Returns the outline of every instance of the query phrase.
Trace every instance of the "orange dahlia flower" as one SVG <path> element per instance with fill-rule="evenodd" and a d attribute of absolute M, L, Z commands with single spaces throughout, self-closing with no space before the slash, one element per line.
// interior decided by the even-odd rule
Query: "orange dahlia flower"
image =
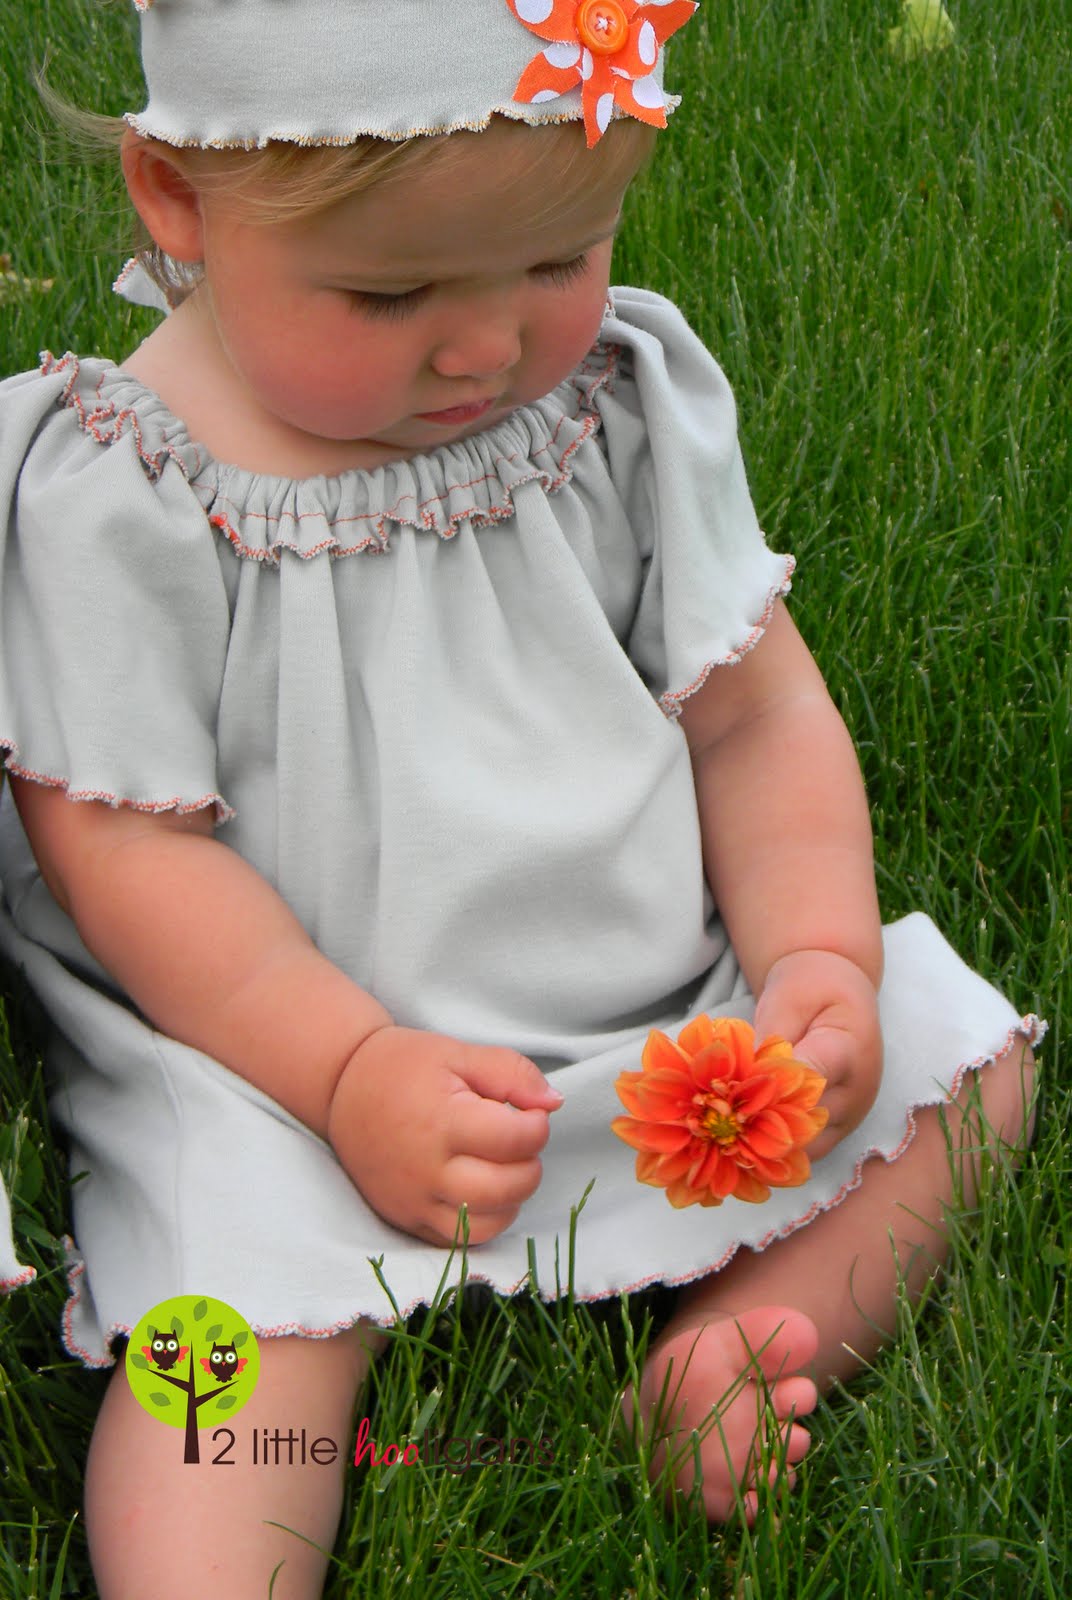
<path fill-rule="evenodd" d="M 588 147 L 594 146 L 608 125 L 615 107 L 657 127 L 666 127 L 666 99 L 653 74 L 663 42 L 690 18 L 696 9 L 695 0 L 670 0 L 657 4 L 644 4 L 634 0 L 506 0 L 518 20 L 546 44 L 522 72 L 512 98 L 525 104 L 553 99 L 580 87 Z"/>
<path fill-rule="evenodd" d="M 665 1188 L 674 1207 L 719 1205 L 729 1195 L 751 1203 L 769 1199 L 771 1187 L 797 1187 L 809 1178 L 810 1164 L 804 1148 L 828 1122 L 828 1109 L 816 1105 L 827 1083 L 820 1073 L 793 1059 L 791 1044 L 774 1035 L 756 1045 L 752 1026 L 738 1019 L 713 1019 L 704 1015 L 687 1024 L 675 1043 L 662 1032 L 652 1031 L 643 1050 L 641 1072 L 621 1072 L 616 1082 L 617 1093 L 631 1115 L 614 1118 L 612 1131 L 638 1151 L 636 1175 L 641 1182 Z"/>

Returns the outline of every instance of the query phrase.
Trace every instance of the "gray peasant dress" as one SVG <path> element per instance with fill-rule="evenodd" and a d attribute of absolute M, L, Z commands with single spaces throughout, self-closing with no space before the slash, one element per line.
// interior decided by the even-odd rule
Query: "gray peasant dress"
<path fill-rule="evenodd" d="M 611 1132 L 617 1073 L 636 1068 L 649 1029 L 676 1031 L 697 1012 L 750 1016 L 753 1004 L 705 884 L 691 768 L 677 713 L 681 700 L 752 648 L 791 576 L 792 559 L 767 550 L 749 497 L 727 380 L 676 310 L 653 293 L 617 289 L 586 362 L 549 396 L 468 439 L 384 468 L 292 482 L 215 462 L 153 393 L 112 363 L 66 356 L 0 385 L 0 502 L 8 508 L 0 594 L 0 739 L 11 770 L 88 800 L 155 810 L 216 807 L 221 836 L 279 890 L 323 952 L 406 1025 L 518 1048 L 552 1075 L 566 1102 L 552 1118 L 541 1186 L 503 1236 L 469 1251 L 468 1274 L 508 1294 L 527 1284 L 531 1259 L 543 1294 L 564 1283 L 575 1208 L 574 1292 L 583 1298 L 699 1276 L 800 1227 L 851 1192 L 867 1159 L 896 1160 L 914 1137 L 913 1108 L 945 1100 L 965 1073 L 1040 1030 L 960 961 L 927 918 L 914 914 L 886 930 L 885 1079 L 871 1114 L 797 1189 L 776 1191 L 767 1203 L 672 1210 L 664 1193 L 635 1181 L 635 1153 Z M 26 974 L 56 1026 L 50 1057 L 53 1119 L 70 1140 L 74 1219 L 64 1343 L 89 1366 L 112 1362 L 111 1340 L 168 1295 L 206 1293 L 236 1306 L 258 1333 L 324 1336 L 363 1316 L 388 1322 L 459 1278 L 461 1259 L 392 1229 L 366 1205 L 323 1142 L 254 1086 L 147 1024 L 91 957 L 41 881 L 8 796 L 0 819 L 1 947 Z M 23 1282 L 3 1206 L 0 1216 L 0 1279 Z"/>

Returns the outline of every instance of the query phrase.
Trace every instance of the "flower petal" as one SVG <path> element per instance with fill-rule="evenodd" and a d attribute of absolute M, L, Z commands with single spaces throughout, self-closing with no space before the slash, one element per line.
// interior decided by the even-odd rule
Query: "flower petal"
<path fill-rule="evenodd" d="M 795 1187 L 807 1180 L 810 1173 L 810 1162 L 804 1151 L 793 1150 L 786 1153 L 784 1157 L 756 1161 L 752 1170 L 765 1182 L 777 1187 Z"/>
<path fill-rule="evenodd" d="M 825 1091 L 828 1081 L 824 1075 L 808 1068 L 803 1068 L 804 1077 L 803 1082 L 794 1090 L 793 1099 L 797 1105 L 809 1109 L 814 1106 Z"/>
<path fill-rule="evenodd" d="M 637 1150 L 664 1153 L 674 1153 L 688 1145 L 691 1139 L 689 1131 L 679 1125 L 638 1121 L 630 1117 L 618 1116 L 611 1121 L 611 1130 L 623 1140 Z"/>
<path fill-rule="evenodd" d="M 656 1071 L 674 1071 L 687 1075 L 689 1060 L 687 1052 L 672 1041 L 667 1035 L 656 1030 L 651 1030 L 642 1052 L 642 1068 L 643 1072 Z"/>
<path fill-rule="evenodd" d="M 778 1108 L 780 1114 L 790 1131 L 792 1143 L 799 1146 L 809 1143 L 826 1124 L 829 1114 L 825 1107 L 812 1111 L 803 1111 L 794 1107 L 782 1105 Z"/>
<path fill-rule="evenodd" d="M 789 1041 L 777 1035 L 769 1035 L 755 1047 L 754 1054 L 757 1067 L 765 1067 L 772 1062 L 793 1060 L 793 1048 Z"/>
<path fill-rule="evenodd" d="M 699 1204 L 705 1208 L 723 1204 L 723 1197 L 710 1190 L 699 1189 L 685 1182 L 672 1184 L 667 1190 L 667 1197 L 675 1208 L 681 1209 L 692 1204 Z"/>
<path fill-rule="evenodd" d="M 518 20 L 531 32 L 540 38 L 550 41 L 575 42 L 577 38 L 576 18 L 577 0 L 507 0 L 510 9 Z"/>
<path fill-rule="evenodd" d="M 639 1105 L 649 1107 L 666 1105 L 674 1107 L 670 1115 L 684 1118 L 693 1102 L 693 1088 L 683 1072 L 641 1072 L 639 1081 L 632 1092 Z"/>
<path fill-rule="evenodd" d="M 719 1150 L 718 1155 L 719 1159 L 710 1174 L 707 1185 L 711 1192 L 724 1198 L 735 1193 L 740 1183 L 743 1169 L 737 1161 Z"/>
<path fill-rule="evenodd" d="M 762 1160 L 772 1156 L 776 1161 L 789 1150 L 794 1142 L 788 1128 L 779 1116 L 768 1110 L 757 1121 L 749 1124 L 749 1131 L 741 1136 L 742 1154 L 754 1155 Z"/>
<path fill-rule="evenodd" d="M 685 1054 L 691 1056 L 711 1043 L 715 1036 L 715 1024 L 708 1015 L 702 1014 L 691 1021 L 682 1029 L 678 1036 L 678 1045 Z"/>
<path fill-rule="evenodd" d="M 740 1169 L 737 1186 L 734 1192 L 734 1198 L 749 1203 L 761 1203 L 770 1198 L 770 1188 L 756 1176 L 745 1169 Z"/>
<path fill-rule="evenodd" d="M 639 5 L 636 15 L 639 19 L 650 23 L 655 33 L 657 40 L 661 44 L 687 22 L 698 8 L 694 0 L 669 0 L 669 3 L 654 5 Z"/>
<path fill-rule="evenodd" d="M 774 1102 L 782 1102 L 783 1095 L 782 1075 L 775 1070 L 756 1074 L 739 1085 L 737 1090 L 736 1107 L 738 1114 L 744 1117 L 752 1117 Z"/>
<path fill-rule="evenodd" d="M 682 1121 L 687 1115 L 691 1099 L 687 1082 L 678 1075 L 660 1074 L 621 1073 L 615 1085 L 619 1097 L 626 1109 L 641 1120 L 664 1121 Z"/>
<path fill-rule="evenodd" d="M 555 66 L 548 60 L 546 52 L 539 52 L 528 64 L 519 78 L 512 98 L 521 103 L 532 103 L 558 97 L 576 88 L 580 80 L 578 66 L 566 67 Z"/>

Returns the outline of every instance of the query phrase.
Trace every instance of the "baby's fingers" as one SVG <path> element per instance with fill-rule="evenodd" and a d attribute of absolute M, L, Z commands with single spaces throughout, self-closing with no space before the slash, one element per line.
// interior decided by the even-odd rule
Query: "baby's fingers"
<path fill-rule="evenodd" d="M 464 1228 L 458 1210 L 441 1203 L 432 1208 L 428 1221 L 408 1230 L 415 1236 L 441 1248 L 449 1249 L 462 1246 L 466 1242 L 470 1245 L 484 1244 L 502 1234 L 516 1218 L 520 1208 L 513 1208 L 506 1211 L 475 1214 L 467 1211 Z"/>
<path fill-rule="evenodd" d="M 449 1104 L 448 1141 L 453 1154 L 480 1157 L 490 1162 L 499 1163 L 525 1161 L 537 1156 L 547 1143 L 550 1131 L 548 1113 L 541 1109 L 518 1110 L 515 1106 L 481 1098 L 475 1094 L 458 1093 Z"/>
<path fill-rule="evenodd" d="M 501 1164 L 467 1156 L 458 1156 L 447 1162 L 439 1192 L 426 1210 L 424 1224 L 411 1231 L 430 1242 L 447 1247 L 460 1244 L 465 1236 L 470 1244 L 485 1243 L 501 1234 L 518 1215 L 522 1205 L 538 1187 L 542 1173 L 539 1160 Z M 464 1205 L 468 1214 L 465 1233 L 459 1229 L 459 1209 Z"/>
<path fill-rule="evenodd" d="M 514 1211 L 536 1191 L 542 1175 L 541 1162 L 534 1160 L 504 1165 L 460 1155 L 446 1165 L 436 1198 L 454 1211 L 464 1203 L 472 1216 L 489 1212 Z"/>
<path fill-rule="evenodd" d="M 458 1059 L 451 1058 L 450 1066 L 471 1090 L 482 1097 L 521 1108 L 540 1108 L 547 1111 L 557 1109 L 563 1098 L 559 1091 L 553 1088 L 540 1070 L 530 1059 L 513 1050 L 495 1047 L 471 1047 Z"/>
<path fill-rule="evenodd" d="M 827 1026 L 813 1027 L 797 1044 L 793 1057 L 823 1074 L 827 1081 L 827 1095 L 848 1083 L 853 1077 L 861 1056 L 860 1042 L 853 1034 L 842 1028 Z"/>

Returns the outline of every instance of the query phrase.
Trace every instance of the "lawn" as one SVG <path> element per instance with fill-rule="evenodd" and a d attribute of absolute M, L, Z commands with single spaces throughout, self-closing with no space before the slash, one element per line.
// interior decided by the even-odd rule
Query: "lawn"
<path fill-rule="evenodd" d="M 709 1530 L 686 1503 L 664 1512 L 639 1455 L 616 1435 L 614 1396 L 664 1307 L 659 1296 L 595 1307 L 468 1294 L 396 1330 L 366 1407 L 381 1437 L 494 1435 L 553 1442 L 551 1450 L 509 1468 L 355 1470 L 332 1596 L 724 1596 L 770 1600 L 840 1597 L 1064 1596 L 1072 1590 L 1069 1265 L 1069 1091 L 1061 1070 L 1063 1021 L 1072 1000 L 1069 898 L 1072 504 L 1069 398 L 1072 370 L 1072 0 L 951 1 L 954 43 L 908 61 L 887 48 L 898 0 L 707 0 L 670 55 L 669 82 L 685 99 L 632 198 L 614 275 L 675 297 L 730 374 L 754 496 L 771 544 L 799 558 L 791 605 L 856 739 L 871 799 L 884 916 L 928 911 L 967 961 L 1052 1025 L 1042 1055 L 1047 1098 L 1034 1149 L 1016 1178 L 1001 1172 L 973 1215 L 958 1219 L 948 1274 L 869 1373 L 822 1405 L 798 1490 L 766 1499 L 755 1529 Z M 4 373 L 33 366 L 42 347 L 121 356 L 152 323 L 107 292 L 123 256 L 125 222 L 111 171 L 79 164 L 48 129 L 30 75 L 48 52 L 50 81 L 76 103 L 115 112 L 138 95 L 130 7 L 82 0 L 0 0 L 0 250 L 12 259 L 0 286 L 0 353 Z M 12 1600 L 91 1593 L 79 1507 L 82 1461 L 103 1379 L 72 1364 L 58 1343 L 66 1185 L 46 1128 L 32 1006 L 10 978 L 6 1030 L 0 1030 L 1 1164 L 14 1188 L 19 1246 L 40 1277 L 0 1306 L 0 1597 Z"/>

